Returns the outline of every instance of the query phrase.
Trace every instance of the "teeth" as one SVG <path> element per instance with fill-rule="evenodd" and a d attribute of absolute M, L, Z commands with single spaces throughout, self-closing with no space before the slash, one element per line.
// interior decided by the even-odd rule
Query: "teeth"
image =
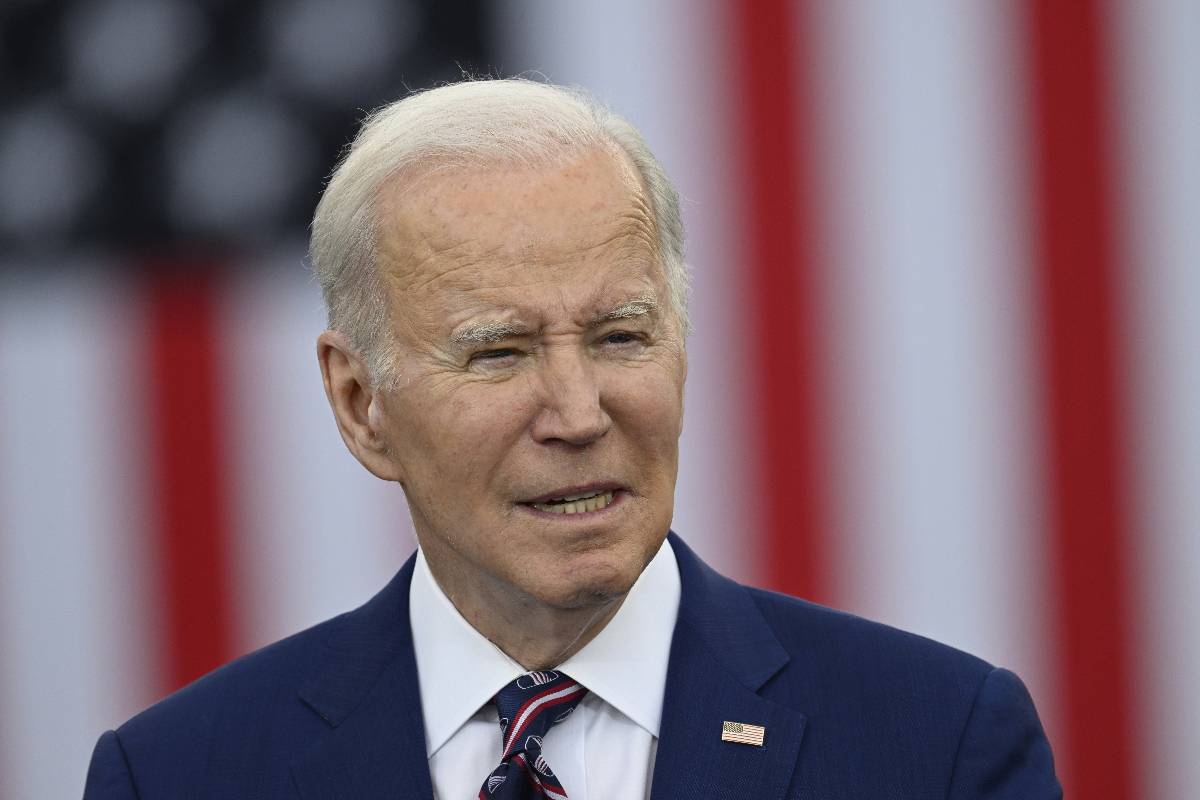
<path fill-rule="evenodd" d="M 574 514 L 595 511 L 605 508 L 613 501 L 614 492 L 606 491 L 589 495 L 575 495 L 557 499 L 547 503 L 531 503 L 537 510 L 560 514 Z"/>
<path fill-rule="evenodd" d="M 589 492 L 591 493 L 586 493 L 562 496 L 564 497 L 554 498 L 551 502 L 559 503 L 564 502 L 573 501 L 595 497 L 601 493 L 595 492 Z"/>

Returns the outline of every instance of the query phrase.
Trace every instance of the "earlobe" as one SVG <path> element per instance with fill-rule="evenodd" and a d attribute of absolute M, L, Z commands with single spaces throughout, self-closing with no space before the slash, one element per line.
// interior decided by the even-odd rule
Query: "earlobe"
<path fill-rule="evenodd" d="M 399 471 L 391 456 L 386 437 L 383 414 L 378 393 L 373 386 L 365 362 L 343 334 L 335 331 L 325 331 L 317 339 L 317 353 L 326 395 L 342 438 L 350 452 L 371 472 L 382 479 L 400 481 Z"/>

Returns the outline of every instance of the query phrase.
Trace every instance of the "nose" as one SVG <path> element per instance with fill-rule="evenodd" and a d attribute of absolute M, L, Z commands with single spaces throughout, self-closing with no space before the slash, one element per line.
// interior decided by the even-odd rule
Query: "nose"
<path fill-rule="evenodd" d="M 563 442 L 575 446 L 583 446 L 598 440 L 606 434 L 612 425 L 612 420 L 602 404 L 600 383 L 595 373 L 595 367 L 584 353 L 570 347 L 547 354 L 538 371 L 537 386 L 539 408 L 531 427 L 531 435 L 539 443 Z"/>

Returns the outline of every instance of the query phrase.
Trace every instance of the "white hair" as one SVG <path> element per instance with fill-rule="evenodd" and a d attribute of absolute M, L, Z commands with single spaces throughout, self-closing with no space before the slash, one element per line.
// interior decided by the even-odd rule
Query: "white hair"
<path fill-rule="evenodd" d="M 539 167 L 591 147 L 618 147 L 640 175 L 652 209 L 672 309 L 686 332 L 689 275 L 684 260 L 684 236 L 677 191 L 635 127 L 582 91 L 523 79 L 464 81 L 421 92 L 379 108 L 369 115 L 330 178 L 317 207 L 312 224 L 309 254 L 312 269 L 322 288 L 330 328 L 343 333 L 366 360 L 374 382 L 385 382 L 391 377 L 395 359 L 388 317 L 388 302 L 377 264 L 376 203 L 386 182 L 410 170 L 421 176 L 434 169 L 461 167 Z"/>

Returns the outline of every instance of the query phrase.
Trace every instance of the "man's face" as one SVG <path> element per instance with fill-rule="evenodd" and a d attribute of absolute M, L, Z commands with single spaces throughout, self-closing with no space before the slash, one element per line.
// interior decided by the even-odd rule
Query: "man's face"
<path fill-rule="evenodd" d="M 442 172 L 382 198 L 380 251 L 398 349 L 398 387 L 384 391 L 375 405 L 376 426 L 407 495 L 420 542 L 439 581 L 457 603 L 466 595 L 534 600 L 556 608 L 580 608 L 626 593 L 661 544 L 672 516 L 686 367 L 683 334 L 671 309 L 653 218 L 637 174 L 622 157 L 597 149 L 557 167 Z"/>

